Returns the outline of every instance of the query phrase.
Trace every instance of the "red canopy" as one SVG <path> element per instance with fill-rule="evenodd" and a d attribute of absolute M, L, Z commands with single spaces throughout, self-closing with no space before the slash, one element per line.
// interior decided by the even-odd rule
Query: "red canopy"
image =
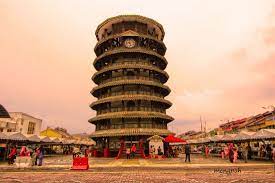
<path fill-rule="evenodd" d="M 164 140 L 165 142 L 172 143 L 186 143 L 186 140 L 184 140 L 180 138 L 178 138 L 172 135 L 168 135 Z"/>

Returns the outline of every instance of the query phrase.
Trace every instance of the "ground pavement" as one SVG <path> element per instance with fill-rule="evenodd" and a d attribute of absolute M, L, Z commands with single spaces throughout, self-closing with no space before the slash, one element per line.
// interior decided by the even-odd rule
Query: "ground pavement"
<path fill-rule="evenodd" d="M 8 166 L 5 164 L 0 164 L 0 182 L 10 183 L 17 182 L 44 182 L 54 182 L 58 183 L 63 182 L 115 182 L 142 182 L 159 183 L 163 182 L 167 183 L 171 182 L 191 182 L 195 183 L 208 182 L 250 182 L 262 182 L 275 183 L 275 172 L 274 165 L 270 162 L 250 161 L 246 163 L 239 161 L 233 164 L 227 160 L 223 160 L 219 158 L 208 158 L 206 159 L 199 155 L 191 156 L 191 163 L 185 163 L 182 158 L 168 159 L 164 159 L 160 160 L 156 159 L 130 159 L 132 160 L 122 159 L 116 160 L 113 158 L 89 158 L 90 169 L 87 171 L 73 171 L 69 170 L 71 166 L 72 160 L 72 156 L 58 156 L 45 158 L 44 165 L 41 167 L 35 167 L 24 169 L 18 169 L 13 166 Z"/>

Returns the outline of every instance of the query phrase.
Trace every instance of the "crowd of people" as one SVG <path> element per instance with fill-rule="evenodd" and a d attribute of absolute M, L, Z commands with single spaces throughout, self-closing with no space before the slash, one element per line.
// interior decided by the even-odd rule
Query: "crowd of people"
<path fill-rule="evenodd" d="M 234 163 L 238 161 L 238 159 L 243 159 L 247 164 L 247 161 L 252 159 L 253 153 L 250 143 L 227 143 L 229 144 L 222 145 L 220 151 L 215 151 L 214 148 L 208 145 L 203 145 L 201 149 L 201 153 L 206 157 L 204 158 L 208 158 L 210 153 L 216 153 L 220 154 L 221 158 L 224 159 L 229 159 L 230 163 Z M 273 145 L 273 149 L 271 145 L 272 144 L 264 144 L 263 142 L 257 150 L 257 157 L 260 159 L 273 160 L 275 163 L 275 145 Z"/>
<path fill-rule="evenodd" d="M 163 154 L 162 150 L 160 146 L 156 149 L 154 145 L 151 145 L 149 148 L 149 153 L 151 158 L 154 158 L 158 156 L 156 155 L 160 156 L 164 155 Z"/>
<path fill-rule="evenodd" d="M 33 166 L 37 165 L 38 166 L 42 166 L 42 164 L 44 156 L 44 151 L 43 146 L 40 146 L 33 148 L 25 146 L 22 146 L 20 151 L 19 152 L 17 146 L 13 146 L 9 149 L 8 160 L 8 164 L 10 165 L 14 164 L 17 157 L 30 157 L 31 161 L 31 165 Z"/>

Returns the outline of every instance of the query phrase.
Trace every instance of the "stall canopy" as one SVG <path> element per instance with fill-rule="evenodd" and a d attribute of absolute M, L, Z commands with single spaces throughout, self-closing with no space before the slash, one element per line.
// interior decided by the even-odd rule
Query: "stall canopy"
<path fill-rule="evenodd" d="M 7 133 L 9 140 L 22 141 L 27 141 L 28 139 L 26 136 L 19 132 L 9 132 Z"/>
<path fill-rule="evenodd" d="M 251 139 L 275 139 L 275 130 L 271 129 L 262 129 L 258 131 L 253 135 L 252 134 Z"/>
<path fill-rule="evenodd" d="M 252 132 L 242 131 L 236 135 L 234 139 L 234 140 L 238 140 L 236 141 L 241 140 L 249 140 L 251 137 L 255 132 Z"/>
<path fill-rule="evenodd" d="M 29 141 L 34 142 L 41 142 L 41 140 L 38 135 L 26 135 L 26 137 L 27 137 Z"/>
<path fill-rule="evenodd" d="M 8 136 L 1 132 L 0 133 L 0 139 L 4 140 L 8 139 Z"/>
<path fill-rule="evenodd" d="M 48 137 L 46 136 L 40 136 L 42 142 L 45 142 L 48 143 L 53 141 Z"/>
<path fill-rule="evenodd" d="M 220 141 L 223 136 L 224 135 L 216 135 L 212 137 L 209 139 L 213 142 L 215 142 Z"/>
<path fill-rule="evenodd" d="M 173 145 L 180 144 L 186 144 L 187 143 L 186 140 L 184 140 L 180 138 L 178 138 L 172 135 L 168 135 L 164 140 L 164 141 L 169 143 L 170 144 L 175 144 Z"/>

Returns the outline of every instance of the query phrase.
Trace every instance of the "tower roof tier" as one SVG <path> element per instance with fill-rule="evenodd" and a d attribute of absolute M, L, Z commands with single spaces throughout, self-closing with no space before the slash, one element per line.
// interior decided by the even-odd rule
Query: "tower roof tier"
<path fill-rule="evenodd" d="M 114 81 L 116 80 L 105 83 L 93 88 L 91 92 L 92 95 L 96 97 L 99 96 L 99 93 L 96 93 L 100 90 L 104 88 L 116 86 L 123 85 L 128 85 L 132 84 L 143 85 L 154 86 L 159 88 L 162 89 L 163 94 L 166 96 L 171 92 L 170 88 L 167 86 L 157 82 L 143 79 L 131 79 L 128 78 L 120 80 Z"/>
<path fill-rule="evenodd" d="M 124 111 L 120 112 L 112 112 L 98 115 L 95 117 L 90 119 L 89 122 L 92 123 L 96 121 L 107 119 L 125 118 L 156 118 L 163 119 L 167 120 L 167 122 L 173 121 L 175 119 L 170 116 L 163 113 L 158 112 L 146 111 Z"/>
<path fill-rule="evenodd" d="M 166 71 L 160 69 L 156 66 L 152 65 L 150 65 L 146 62 L 134 62 L 128 61 L 130 62 L 125 61 L 124 63 L 118 63 L 110 65 L 105 67 L 99 71 L 93 74 L 92 79 L 96 84 L 100 84 L 99 83 L 98 81 L 102 74 L 103 74 L 106 72 L 113 71 L 121 69 L 146 69 L 160 73 L 162 75 L 163 81 L 161 82 L 165 83 L 168 80 L 169 76 Z"/>
<path fill-rule="evenodd" d="M 167 65 L 167 61 L 164 56 L 162 56 L 151 50 L 146 49 L 141 47 L 135 48 L 128 49 L 130 48 L 128 48 L 118 47 L 107 51 L 98 57 L 94 59 L 93 65 L 97 68 L 96 66 L 98 62 L 99 62 L 104 58 L 108 56 L 121 54 L 123 55 L 127 53 L 139 53 L 144 54 L 148 56 L 151 56 L 156 57 L 160 60 L 162 61 L 165 66 Z"/>
<path fill-rule="evenodd" d="M 161 24 L 160 24 L 154 20 L 143 16 L 137 15 L 121 15 L 113 17 L 107 19 L 98 26 L 95 32 L 95 34 L 98 40 L 102 40 L 102 36 L 101 36 L 104 32 L 106 30 L 114 24 L 126 22 L 131 22 L 135 21 L 136 22 L 140 22 L 151 26 L 159 32 L 160 39 L 163 40 L 165 33 L 163 28 Z"/>
<path fill-rule="evenodd" d="M 93 109 L 95 109 L 98 105 L 110 102 L 121 101 L 138 100 L 145 100 L 159 102 L 164 104 L 167 110 L 172 104 L 171 102 L 162 98 L 154 96 L 148 95 L 138 94 L 134 94 L 136 95 L 121 95 L 108 97 L 100 99 L 92 103 L 90 106 Z"/>
<path fill-rule="evenodd" d="M 90 137 L 108 137 L 125 136 L 142 135 L 146 135 L 150 136 L 157 135 L 166 136 L 170 134 L 175 134 L 170 131 L 166 129 L 162 129 L 146 128 L 126 128 L 124 129 L 118 129 L 100 130 L 96 131 L 91 134 Z"/>

